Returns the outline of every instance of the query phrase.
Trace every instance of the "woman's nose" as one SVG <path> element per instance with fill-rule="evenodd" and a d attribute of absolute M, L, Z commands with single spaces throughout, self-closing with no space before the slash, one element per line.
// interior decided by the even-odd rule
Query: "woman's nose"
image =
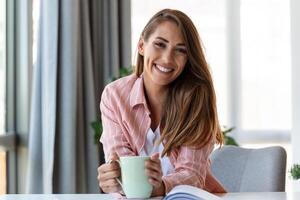
<path fill-rule="evenodd" d="M 173 51 L 167 50 L 163 53 L 163 60 L 166 64 L 167 63 L 171 62 L 173 57 L 172 52 Z"/>

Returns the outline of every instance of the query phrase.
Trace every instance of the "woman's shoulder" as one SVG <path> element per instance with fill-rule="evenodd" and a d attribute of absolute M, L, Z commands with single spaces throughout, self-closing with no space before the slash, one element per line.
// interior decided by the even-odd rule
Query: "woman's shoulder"
<path fill-rule="evenodd" d="M 107 96 L 107 95 L 120 98 L 121 97 L 125 95 L 126 96 L 128 96 L 134 84 L 138 78 L 138 76 L 137 75 L 133 73 L 133 74 L 120 78 L 106 85 L 103 91 L 102 97 L 103 99 L 103 96 Z"/>
<path fill-rule="evenodd" d="M 118 79 L 110 83 L 105 86 L 104 90 L 116 91 L 123 91 L 121 90 L 131 89 L 133 85 L 137 79 L 138 78 L 135 74 L 131 74 L 131 75 L 126 76 Z"/>

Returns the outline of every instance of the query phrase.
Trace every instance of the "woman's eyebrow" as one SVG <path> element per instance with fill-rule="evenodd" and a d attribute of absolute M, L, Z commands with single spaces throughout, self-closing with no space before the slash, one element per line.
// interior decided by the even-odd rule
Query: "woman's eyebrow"
<path fill-rule="evenodd" d="M 159 36 L 155 38 L 158 39 L 162 40 L 167 43 L 169 43 L 169 41 L 162 37 Z"/>
<path fill-rule="evenodd" d="M 166 39 L 162 37 L 159 36 L 155 38 L 158 39 L 165 41 L 164 42 L 168 43 L 170 42 Z M 183 43 L 179 43 L 175 46 L 181 46 L 185 47 L 185 44 Z"/>

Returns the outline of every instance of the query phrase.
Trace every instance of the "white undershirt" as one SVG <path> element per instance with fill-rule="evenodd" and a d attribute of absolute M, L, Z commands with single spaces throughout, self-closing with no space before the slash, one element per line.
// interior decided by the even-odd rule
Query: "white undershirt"
<path fill-rule="evenodd" d="M 164 148 L 162 143 L 159 144 L 159 146 L 154 143 L 160 139 L 160 131 L 159 127 L 153 132 L 151 128 L 150 127 L 147 133 L 144 147 L 139 154 L 139 155 L 144 156 L 150 156 L 155 153 L 159 152 L 161 156 L 161 154 Z M 160 158 L 161 162 L 162 170 L 164 176 L 169 174 L 173 172 L 174 170 L 174 168 L 169 159 L 169 157 L 165 156 L 162 158 Z"/>

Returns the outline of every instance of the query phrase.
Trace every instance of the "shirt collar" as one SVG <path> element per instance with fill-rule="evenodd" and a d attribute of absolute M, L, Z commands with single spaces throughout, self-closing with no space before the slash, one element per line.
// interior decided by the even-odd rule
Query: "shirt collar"
<path fill-rule="evenodd" d="M 145 108 L 147 113 L 150 114 L 148 107 L 144 90 L 144 83 L 143 74 L 136 79 L 136 80 L 134 84 L 130 93 L 130 106 L 133 108 L 138 105 L 144 105 Z"/>

